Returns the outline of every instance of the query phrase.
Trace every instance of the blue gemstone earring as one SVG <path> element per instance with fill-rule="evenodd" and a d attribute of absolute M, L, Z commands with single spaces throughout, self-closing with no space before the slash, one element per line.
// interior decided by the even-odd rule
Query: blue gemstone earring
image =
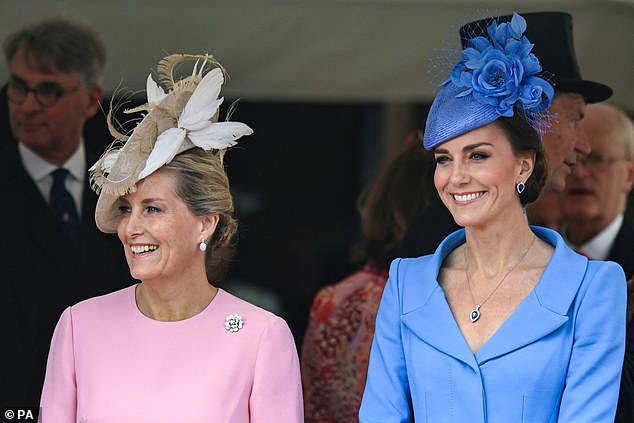
<path fill-rule="evenodd" d="M 518 194 L 522 194 L 525 189 L 525 184 L 523 182 L 519 182 L 516 186 L 516 187 Z"/>

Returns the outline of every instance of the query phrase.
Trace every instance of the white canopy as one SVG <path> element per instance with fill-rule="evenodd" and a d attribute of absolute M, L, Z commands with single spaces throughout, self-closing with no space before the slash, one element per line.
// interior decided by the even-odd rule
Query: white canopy
<path fill-rule="evenodd" d="M 461 23 L 488 15 L 518 11 L 565 10 L 573 14 L 576 51 L 584 78 L 609 84 L 615 91 L 612 102 L 634 112 L 634 0 L 535 0 L 530 2 L 511 0 L 222 0 L 201 1 L 191 0 L 154 1 L 122 0 L 97 1 L 90 0 L 3 0 L 0 4 L 0 37 L 4 38 L 25 23 L 52 14 L 65 14 L 81 18 L 93 24 L 104 36 L 109 54 L 106 72 L 106 91 L 112 93 L 121 82 L 124 89 L 144 90 L 146 76 L 166 53 L 212 53 L 225 65 L 231 77 L 224 88 L 224 95 L 231 98 L 240 97 L 247 101 L 264 100 L 302 102 L 321 101 L 405 103 L 431 101 L 434 87 L 430 83 L 430 56 L 446 41 L 458 44 L 457 29 Z M 6 81 L 7 69 L 6 63 L 0 67 L 0 79 Z"/>

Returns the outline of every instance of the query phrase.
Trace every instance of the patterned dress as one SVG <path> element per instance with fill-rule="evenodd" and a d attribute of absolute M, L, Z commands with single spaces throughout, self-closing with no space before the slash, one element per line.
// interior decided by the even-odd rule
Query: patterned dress
<path fill-rule="evenodd" d="M 386 270 L 376 270 L 366 267 L 336 284 L 322 289 L 316 296 L 310 311 L 309 324 L 303 343 L 301 363 L 305 410 L 305 422 L 335 423 L 358 422 L 358 413 L 365 385 L 370 350 L 374 332 L 376 314 L 388 276 Z"/>

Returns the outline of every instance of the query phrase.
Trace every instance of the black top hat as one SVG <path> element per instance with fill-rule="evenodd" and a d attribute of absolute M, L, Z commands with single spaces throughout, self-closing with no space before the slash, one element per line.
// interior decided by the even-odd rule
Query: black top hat
<path fill-rule="evenodd" d="M 520 13 L 527 23 L 527 28 L 524 34 L 534 46 L 532 51 L 539 60 L 543 70 L 554 75 L 550 80 L 553 84 L 556 92 L 568 92 L 582 94 L 588 103 L 594 103 L 606 100 L 612 95 L 612 89 L 604 84 L 582 79 L 574 50 L 572 16 L 564 12 L 536 12 L 534 13 Z M 489 18 L 469 23 L 460 28 L 460 35 L 464 49 L 467 40 L 482 35 L 486 35 L 487 25 L 495 18 Z M 512 15 L 498 17 L 498 23 L 511 21 Z"/>

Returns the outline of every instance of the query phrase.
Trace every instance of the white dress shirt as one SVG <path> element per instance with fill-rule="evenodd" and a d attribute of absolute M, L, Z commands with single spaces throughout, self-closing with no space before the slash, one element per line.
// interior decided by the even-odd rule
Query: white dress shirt
<path fill-rule="evenodd" d="M 43 197 L 50 204 L 50 192 L 53 182 L 52 172 L 59 167 L 43 159 L 27 147 L 18 142 L 18 147 L 22 162 L 27 172 L 35 182 Z M 81 219 L 81 209 L 84 179 L 88 176 L 86 174 L 85 151 L 82 139 L 76 152 L 61 166 L 69 171 L 69 176 L 65 180 L 65 186 L 72 196 L 75 202 L 79 218 Z"/>
<path fill-rule="evenodd" d="M 563 229 L 562 234 L 569 246 L 574 249 L 582 252 L 593 259 L 600 260 L 607 260 L 611 249 L 617 235 L 622 225 L 624 218 L 624 214 L 619 214 L 607 227 L 592 238 L 587 242 L 581 245 L 576 245 L 570 242 L 566 235 L 566 227 Z"/>

